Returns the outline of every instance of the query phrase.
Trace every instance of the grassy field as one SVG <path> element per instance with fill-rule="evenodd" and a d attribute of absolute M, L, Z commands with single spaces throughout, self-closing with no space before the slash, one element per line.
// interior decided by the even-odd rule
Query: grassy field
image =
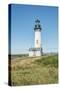
<path fill-rule="evenodd" d="M 58 56 L 56 55 L 45 55 L 47 56 L 35 57 L 26 57 L 28 56 L 22 57 L 18 57 L 12 58 L 11 63 L 11 80 L 12 86 L 28 85 L 45 84 L 51 84 L 58 83 Z"/>

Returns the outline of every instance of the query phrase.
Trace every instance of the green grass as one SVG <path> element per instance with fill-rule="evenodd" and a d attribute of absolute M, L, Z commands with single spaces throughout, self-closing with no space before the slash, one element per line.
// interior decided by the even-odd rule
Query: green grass
<path fill-rule="evenodd" d="M 30 57 L 32 58 L 28 57 L 24 58 L 23 59 L 22 61 L 20 56 L 20 60 L 19 58 L 18 61 L 16 57 L 15 60 L 12 60 L 11 69 L 11 80 L 12 86 L 28 85 L 45 84 L 51 84 L 58 83 L 58 56 L 56 55 L 51 55 L 47 56 L 44 56 L 35 58 L 34 56 L 34 58 Z"/>
<path fill-rule="evenodd" d="M 48 65 L 56 67 L 58 67 L 58 56 L 56 55 L 54 56 L 49 56 L 40 58 L 42 59 L 37 59 L 35 63 L 45 65 L 45 66 Z"/>

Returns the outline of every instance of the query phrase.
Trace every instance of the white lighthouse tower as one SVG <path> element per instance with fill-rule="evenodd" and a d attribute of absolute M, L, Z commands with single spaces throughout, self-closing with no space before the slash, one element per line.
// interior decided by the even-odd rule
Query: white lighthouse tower
<path fill-rule="evenodd" d="M 34 48 L 30 48 L 29 51 L 29 56 L 41 56 L 42 54 L 42 49 L 41 36 L 41 32 L 42 28 L 41 30 L 40 20 L 37 19 L 35 22 L 34 30 L 35 36 L 35 40 L 34 44 L 35 44 Z"/>
<path fill-rule="evenodd" d="M 41 48 L 41 30 L 40 21 L 37 19 L 35 22 L 35 28 L 34 26 L 35 36 L 35 48 Z"/>

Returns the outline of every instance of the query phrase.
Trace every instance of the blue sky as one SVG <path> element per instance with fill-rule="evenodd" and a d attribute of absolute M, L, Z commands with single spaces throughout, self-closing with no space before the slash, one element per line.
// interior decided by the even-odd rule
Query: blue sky
<path fill-rule="evenodd" d="M 41 36 L 42 34 L 42 47 L 44 52 L 56 52 L 58 49 L 58 8 L 56 7 L 44 6 L 28 5 L 13 4 L 12 6 L 11 4 L 11 53 L 13 54 L 28 53 L 28 49 L 32 47 L 34 47 L 34 30 L 35 20 L 38 18 L 40 21 L 42 29 Z"/>

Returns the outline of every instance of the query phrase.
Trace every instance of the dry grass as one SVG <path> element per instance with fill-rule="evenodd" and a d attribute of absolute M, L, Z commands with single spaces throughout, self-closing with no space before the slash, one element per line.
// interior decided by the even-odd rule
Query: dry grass
<path fill-rule="evenodd" d="M 28 85 L 43 84 L 53 84 L 51 83 L 55 84 L 53 83 L 58 83 L 58 56 L 56 55 L 53 55 L 49 56 L 36 57 L 32 58 L 34 57 L 24 57 L 18 58 L 18 57 L 11 61 L 12 62 L 11 67 L 11 80 L 12 86 L 15 85 L 13 86 L 24 85 Z"/>

